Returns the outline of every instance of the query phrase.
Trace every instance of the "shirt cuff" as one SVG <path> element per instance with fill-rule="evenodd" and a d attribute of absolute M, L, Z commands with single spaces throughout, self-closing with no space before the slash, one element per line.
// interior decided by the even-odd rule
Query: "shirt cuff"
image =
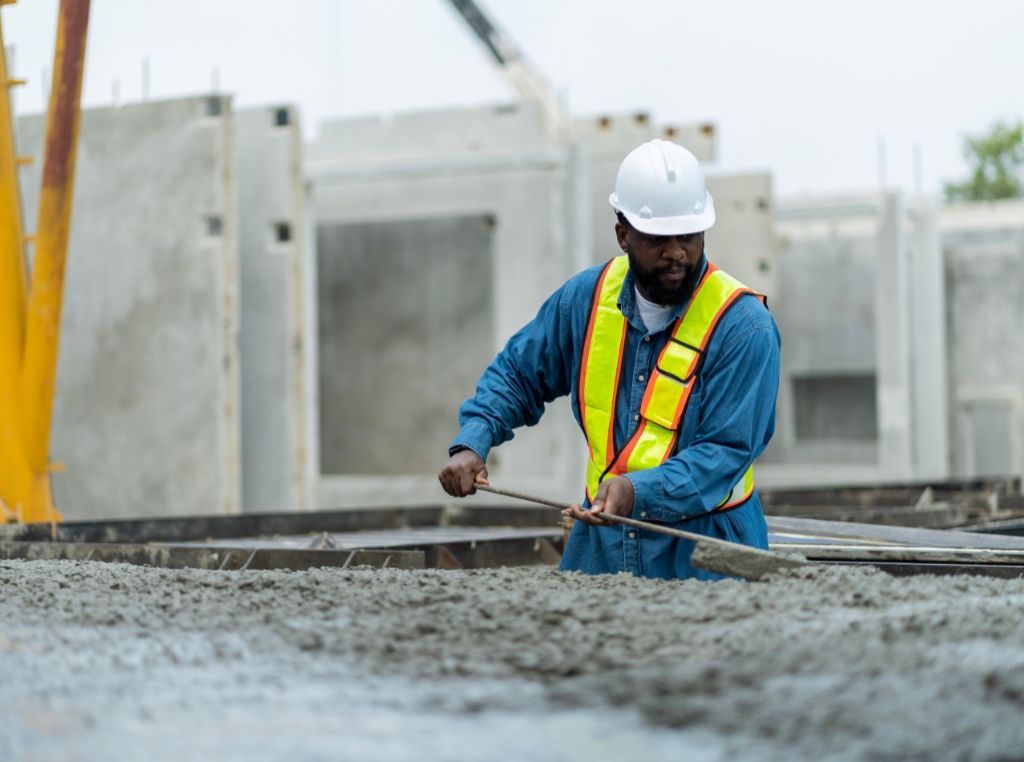
<path fill-rule="evenodd" d="M 662 480 L 657 468 L 631 472 L 624 476 L 632 482 L 634 489 L 634 502 L 632 515 L 634 519 L 668 522 L 678 522 L 684 519 L 683 515 L 678 512 L 667 509 Z"/>
<path fill-rule="evenodd" d="M 490 429 L 482 422 L 471 421 L 464 425 L 449 446 L 449 455 L 462 448 L 469 449 L 475 453 L 486 463 L 492 441 Z"/>

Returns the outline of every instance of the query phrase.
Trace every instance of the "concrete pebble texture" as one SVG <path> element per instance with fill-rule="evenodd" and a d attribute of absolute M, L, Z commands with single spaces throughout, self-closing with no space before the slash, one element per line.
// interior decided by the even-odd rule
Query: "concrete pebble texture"
<path fill-rule="evenodd" d="M 662 582 L 619 576 L 589 577 L 540 568 L 474 571 L 320 570 L 299 573 L 178 571 L 96 563 L 0 561 L 0 760 L 356 759 L 361 760 L 727 760 L 909 759 L 1006 760 L 1024 759 L 1024 580 L 951 577 L 896 578 L 863 568 L 815 567 L 784 572 L 764 582 Z"/>

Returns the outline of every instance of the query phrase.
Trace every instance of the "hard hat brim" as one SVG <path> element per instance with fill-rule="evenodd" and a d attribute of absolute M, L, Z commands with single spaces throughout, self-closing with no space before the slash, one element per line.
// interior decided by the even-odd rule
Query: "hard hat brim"
<path fill-rule="evenodd" d="M 714 224 L 716 219 L 713 201 L 710 193 L 706 193 L 706 203 L 703 211 L 698 214 L 669 217 L 644 217 L 621 208 L 618 203 L 617 195 L 613 192 L 609 198 L 610 205 L 617 211 L 622 213 L 633 227 L 644 234 L 661 236 L 676 235 L 686 235 L 704 231 L 711 228 Z"/>

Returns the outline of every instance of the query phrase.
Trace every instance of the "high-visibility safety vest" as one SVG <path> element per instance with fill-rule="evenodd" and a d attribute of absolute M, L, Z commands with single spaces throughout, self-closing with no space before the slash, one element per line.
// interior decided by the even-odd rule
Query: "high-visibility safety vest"
<path fill-rule="evenodd" d="M 685 312 L 675 324 L 648 380 L 636 428 L 625 444 L 616 448 L 614 433 L 614 417 L 628 324 L 617 304 L 629 266 L 627 255 L 611 259 L 603 271 L 596 286 L 582 354 L 578 393 L 580 414 L 590 453 L 586 484 L 587 496 L 592 502 L 602 481 L 627 473 L 656 467 L 671 456 L 677 440 L 683 416 L 708 344 L 720 319 L 730 306 L 745 295 L 754 295 L 766 304 L 764 298 L 710 263 Z M 749 498 L 754 488 L 752 465 L 727 495 L 716 505 L 715 511 L 735 507 Z"/>

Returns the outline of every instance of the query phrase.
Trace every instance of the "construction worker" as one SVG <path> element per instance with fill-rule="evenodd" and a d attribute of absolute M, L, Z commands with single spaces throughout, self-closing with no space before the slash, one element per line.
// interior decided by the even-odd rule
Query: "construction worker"
<path fill-rule="evenodd" d="M 486 483 L 489 449 L 510 439 L 516 426 L 537 424 L 546 403 L 567 394 L 590 449 L 584 500 L 565 511 L 575 520 L 560 568 L 591 573 L 627 572 L 648 577 L 713 579 L 719 576 L 690 566 L 692 542 L 610 522 L 594 514 L 598 511 L 671 526 L 760 548 L 767 548 L 767 527 L 753 481 L 752 465 L 773 435 L 781 339 L 764 299 L 706 260 L 703 234 L 716 221 L 713 202 L 697 159 L 679 144 L 654 139 L 630 152 L 620 166 L 610 202 L 616 214 L 615 234 L 623 255 L 573 276 L 544 303 L 536 317 L 514 336 L 481 376 L 475 395 L 459 408 L 460 427 L 438 478 L 447 493 L 459 497 L 475 493 L 475 483 Z"/>

